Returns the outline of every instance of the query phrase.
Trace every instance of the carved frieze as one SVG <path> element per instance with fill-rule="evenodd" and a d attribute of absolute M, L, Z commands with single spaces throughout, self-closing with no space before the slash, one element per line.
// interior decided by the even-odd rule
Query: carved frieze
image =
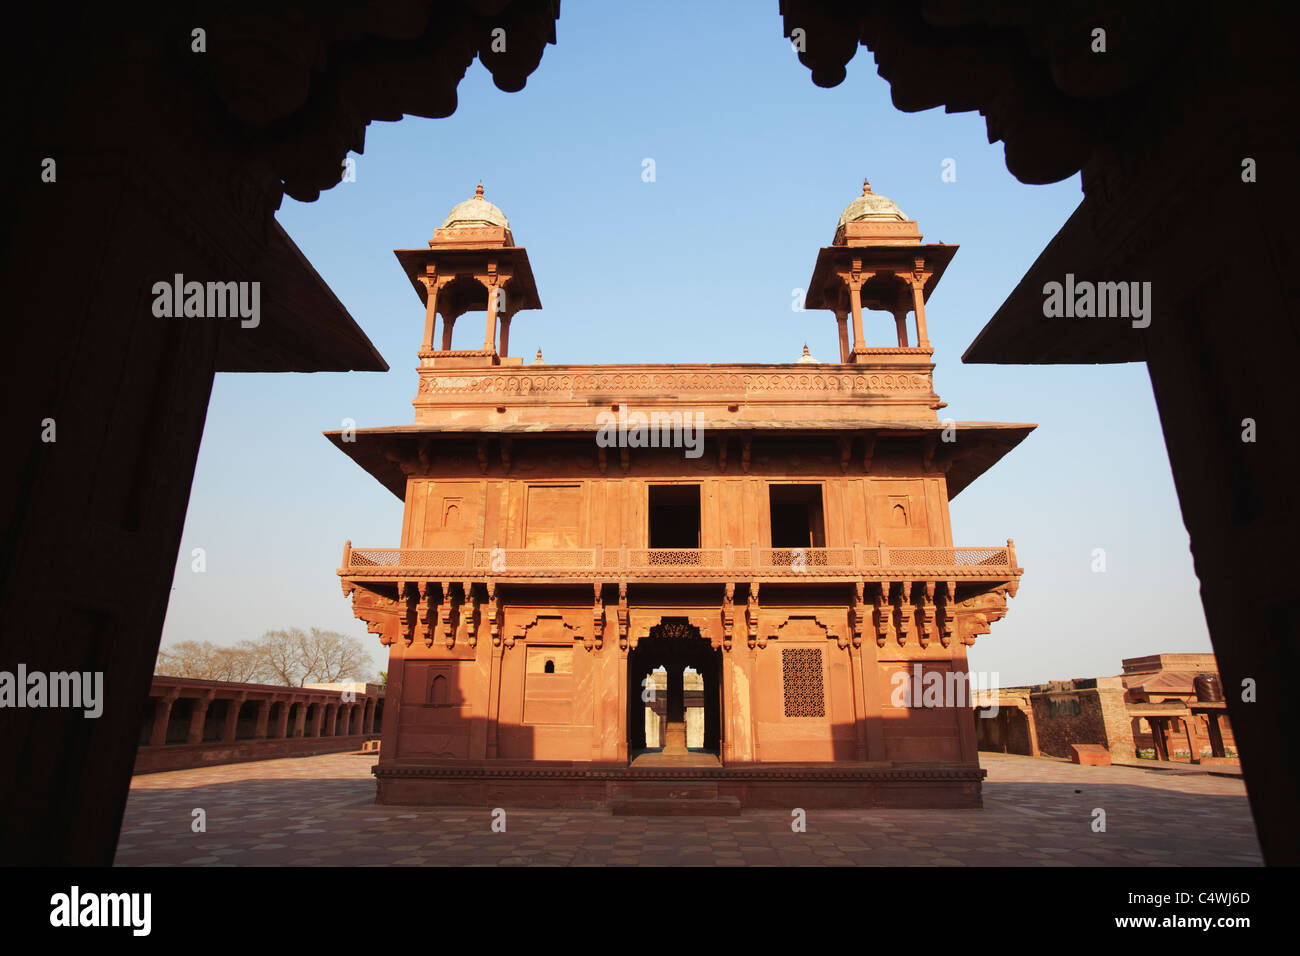
<path fill-rule="evenodd" d="M 933 388 L 932 374 L 927 370 L 863 370 L 804 372 L 777 371 L 765 372 L 695 372 L 663 371 L 560 374 L 520 372 L 450 373 L 434 369 L 427 369 L 420 372 L 419 393 L 425 395 L 476 393 L 499 395 L 610 393 L 633 395 L 642 392 L 655 395 L 688 392 L 744 395 L 782 393 L 804 394 L 811 392 L 842 394 L 876 391 L 914 391 L 929 394 Z"/>

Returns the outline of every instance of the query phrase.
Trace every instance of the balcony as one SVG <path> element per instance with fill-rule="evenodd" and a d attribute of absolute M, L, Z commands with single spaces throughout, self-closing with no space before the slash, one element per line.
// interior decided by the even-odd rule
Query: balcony
<path fill-rule="evenodd" d="M 430 580 L 490 579 L 501 582 L 534 583 L 567 583 L 607 581 L 664 582 L 812 581 L 825 582 L 932 580 L 1004 582 L 1016 580 L 1023 571 L 1017 566 L 1013 541 L 1004 546 L 979 548 L 919 547 L 762 548 L 670 549 L 628 548 L 520 549 L 485 548 L 441 549 L 381 549 L 345 547 L 339 575 L 357 583 L 423 579 Z"/>

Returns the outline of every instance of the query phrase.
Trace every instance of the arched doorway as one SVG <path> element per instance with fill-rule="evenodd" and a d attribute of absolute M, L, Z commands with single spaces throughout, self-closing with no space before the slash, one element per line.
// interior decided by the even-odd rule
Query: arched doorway
<path fill-rule="evenodd" d="M 692 757 L 720 759 L 722 728 L 722 671 L 721 650 L 715 650 L 696 627 L 681 619 L 664 618 L 628 654 L 628 749 L 630 761 L 651 757 L 650 762 L 689 763 Z"/>

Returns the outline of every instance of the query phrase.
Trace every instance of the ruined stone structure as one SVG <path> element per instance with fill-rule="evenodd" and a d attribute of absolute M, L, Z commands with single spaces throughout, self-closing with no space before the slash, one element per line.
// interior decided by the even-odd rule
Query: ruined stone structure
<path fill-rule="evenodd" d="M 425 309 L 414 424 L 326 434 L 406 505 L 400 548 L 345 547 L 339 575 L 355 612 L 390 650 L 388 712 L 377 772 L 380 802 L 610 805 L 626 795 L 651 796 L 690 780 L 699 800 L 716 797 L 747 805 L 806 806 L 979 806 L 981 774 L 969 706 L 900 707 L 890 701 L 898 672 L 966 676 L 966 649 L 1002 615 L 1021 575 L 1013 546 L 954 548 L 948 502 L 1021 440 L 1034 426 L 940 420 L 924 306 L 958 247 L 924 243 L 916 223 L 865 185 L 817 256 L 806 307 L 833 311 L 840 331 L 839 362 L 765 365 L 550 365 L 508 355 L 508 329 L 517 312 L 541 308 L 528 260 L 503 213 L 478 191 L 452 211 L 425 248 L 395 252 Z M 667 669 L 664 748 L 647 754 L 644 683 L 660 666 Z M 686 747 L 684 669 L 701 675 L 702 746 Z M 464 312 L 485 311 L 483 348 L 456 348 L 451 336 Z M 871 310 L 888 313 L 883 336 Z"/>
<path fill-rule="evenodd" d="M 155 676 L 141 727 L 134 772 L 141 773 L 281 757 L 294 757 L 358 749 L 382 727 L 385 686 L 360 682 L 317 684 L 295 687 Z"/>
<path fill-rule="evenodd" d="M 1114 760 L 1129 763 L 1143 756 L 1162 761 L 1181 760 L 1196 763 L 1238 763 L 1216 660 L 1213 654 L 1159 654 L 1122 660 L 1122 675 L 1057 681 L 1030 687 L 1002 688 L 979 699 L 975 711 L 978 743 L 981 750 L 1037 756 L 1074 757 L 1074 747 L 1094 745 L 1104 748 Z M 988 708 L 996 702 L 996 712 Z"/>
<path fill-rule="evenodd" d="M 1134 747 L 1138 754 L 1160 760 L 1185 759 L 1197 763 L 1236 762 L 1236 743 L 1232 730 L 1217 663 L 1214 654 L 1160 654 L 1123 660 L 1123 682 Z"/>

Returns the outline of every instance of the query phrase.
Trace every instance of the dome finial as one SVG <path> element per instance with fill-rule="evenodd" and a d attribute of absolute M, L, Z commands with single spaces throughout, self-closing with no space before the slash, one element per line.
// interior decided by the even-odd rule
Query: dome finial
<path fill-rule="evenodd" d="M 484 194 L 484 190 L 481 181 L 477 185 L 475 192 L 475 198 L 483 198 Z"/>
<path fill-rule="evenodd" d="M 863 186 L 863 196 L 872 194 L 868 179 L 864 177 Z"/>

